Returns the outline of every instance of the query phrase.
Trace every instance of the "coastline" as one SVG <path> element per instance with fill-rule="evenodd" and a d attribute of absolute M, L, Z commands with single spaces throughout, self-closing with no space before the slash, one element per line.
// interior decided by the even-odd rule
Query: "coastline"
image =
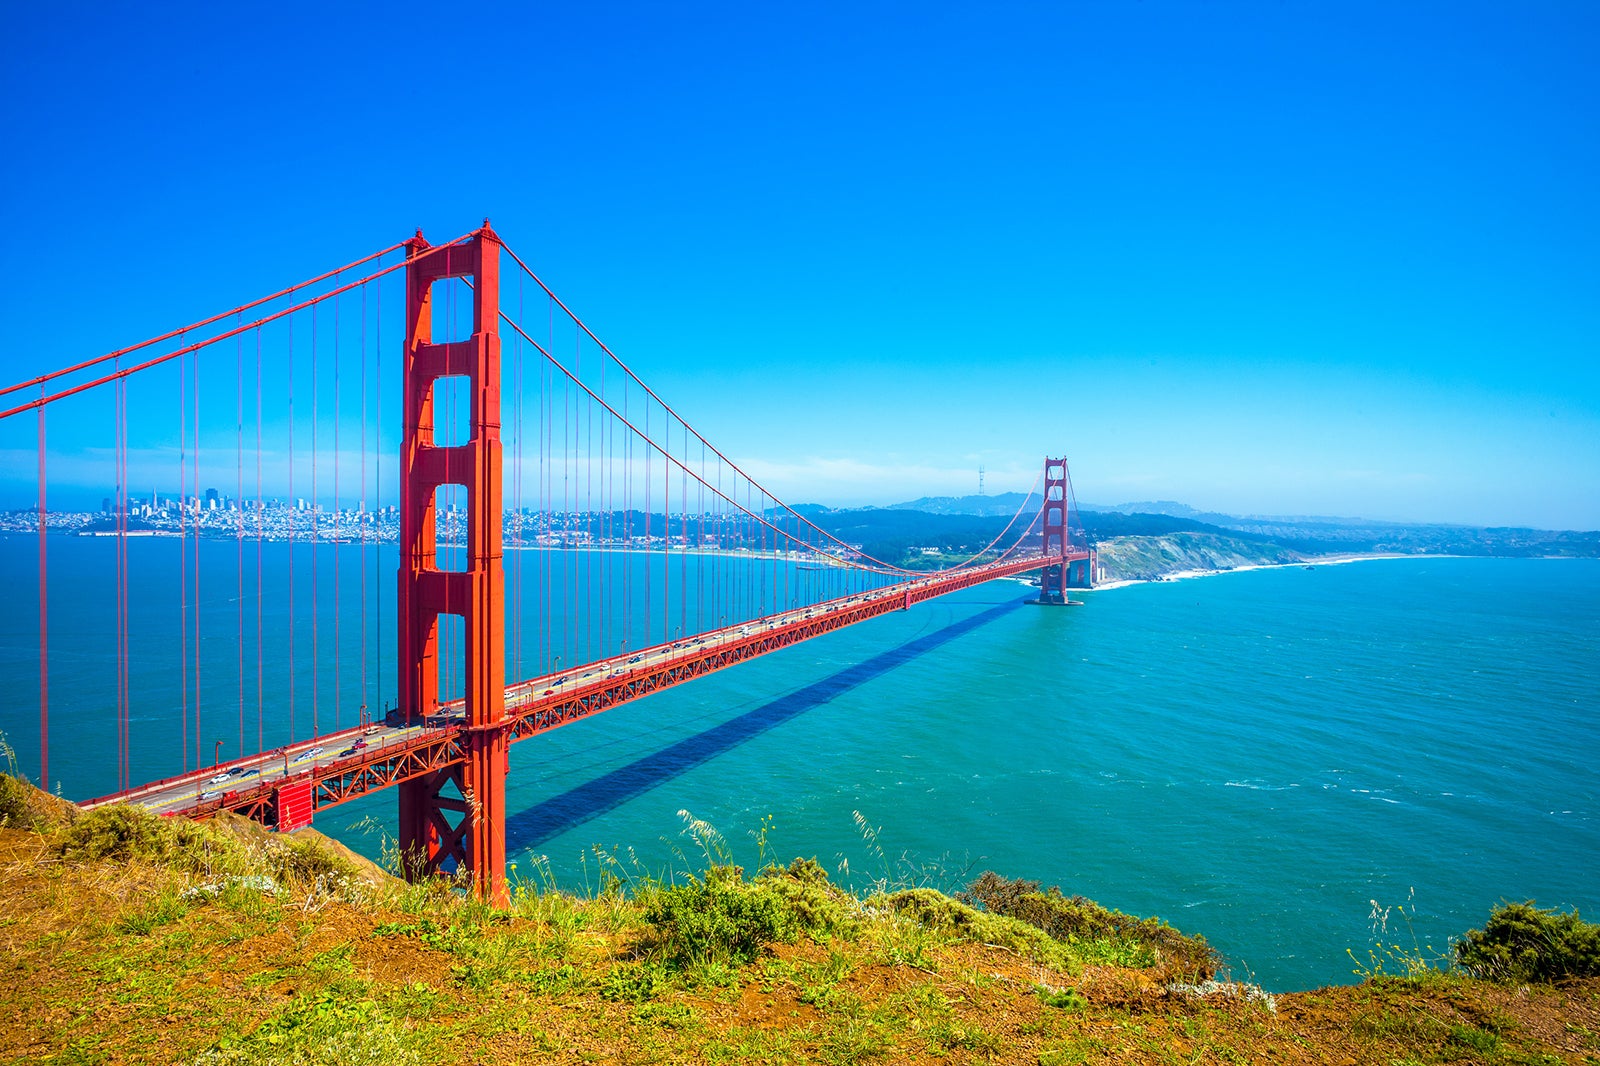
<path fill-rule="evenodd" d="M 1263 563 L 1245 564 L 1224 569 L 1188 569 L 1172 571 L 1155 578 L 1136 578 L 1116 579 L 1099 583 L 1090 588 L 1073 590 L 1083 592 L 1105 591 L 1130 586 L 1183 580 L 1265 569 L 1313 568 L 1326 565 L 1339 565 L 1374 560 L 1420 558 L 1434 559 L 1462 557 L 1453 555 L 1422 555 L 1402 553 L 1337 553 L 1324 556 L 1311 556 L 1300 561 L 1285 563 Z"/>

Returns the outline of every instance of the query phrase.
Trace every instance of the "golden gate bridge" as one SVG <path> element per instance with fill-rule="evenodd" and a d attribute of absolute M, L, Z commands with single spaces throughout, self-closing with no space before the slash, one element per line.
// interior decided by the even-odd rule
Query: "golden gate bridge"
<path fill-rule="evenodd" d="M 222 314 L 0 390 L 0 448 L 36 454 L 37 497 L 4 531 L 36 538 L 37 617 L 28 646 L 38 673 L 11 685 L 37 686 L 39 784 L 50 787 L 51 701 L 76 750 L 103 741 L 118 787 L 84 805 L 132 801 L 164 815 L 203 818 L 228 809 L 285 832 L 309 823 L 315 811 L 392 786 L 398 791 L 400 851 L 410 876 L 466 870 L 480 896 L 505 900 L 505 780 L 511 744 L 698 677 L 978 583 L 1040 571 L 1038 603 L 1061 604 L 1093 578 L 1094 556 L 1075 520 L 1066 459 L 1047 458 L 1026 501 L 989 543 L 939 571 L 910 569 L 867 554 L 780 499 L 705 438 L 612 352 L 487 224 L 442 245 L 417 236 Z M 105 576 L 112 593 L 69 569 L 80 564 Z M 57 565 L 69 531 L 85 550 Z"/>

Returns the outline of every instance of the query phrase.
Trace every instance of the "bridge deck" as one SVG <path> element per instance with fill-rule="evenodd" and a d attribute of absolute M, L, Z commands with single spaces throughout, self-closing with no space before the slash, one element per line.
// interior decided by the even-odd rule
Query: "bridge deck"
<path fill-rule="evenodd" d="M 1033 556 L 952 573 L 910 580 L 869 593 L 853 595 L 706 632 L 701 635 L 605 659 L 561 674 L 536 677 L 507 686 L 505 728 L 515 742 L 712 672 L 929 599 L 998 578 L 1010 577 L 1063 560 Z M 459 700 L 445 704 L 425 721 L 408 725 L 366 724 L 293 743 L 286 748 L 187 773 L 84 803 L 85 809 L 120 802 L 139 803 L 155 813 L 204 818 L 226 809 L 274 825 L 278 790 L 287 783 L 309 784 L 313 808 L 318 811 L 463 761 L 466 756 L 464 706 Z M 1075 552 L 1065 557 L 1066 562 L 1087 558 L 1087 553 Z"/>

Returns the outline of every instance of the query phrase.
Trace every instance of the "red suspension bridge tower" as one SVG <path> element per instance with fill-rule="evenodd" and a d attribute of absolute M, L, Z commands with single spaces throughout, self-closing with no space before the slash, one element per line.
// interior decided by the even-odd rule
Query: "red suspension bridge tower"
<path fill-rule="evenodd" d="M 1068 588 L 1085 588 L 1090 586 L 1096 562 L 1094 550 L 1073 549 L 1070 533 L 1070 487 L 1067 460 L 1063 458 L 1046 458 L 1043 475 L 1044 491 L 1040 546 L 1042 558 L 1053 560 L 1043 567 L 1038 603 L 1046 605 L 1063 605 L 1071 603 Z"/>
<path fill-rule="evenodd" d="M 399 845 L 408 871 L 413 877 L 436 872 L 448 861 L 470 872 L 477 895 L 500 905 L 506 902 L 504 812 L 509 733 L 505 712 L 500 346 L 499 265 L 501 242 L 486 222 L 466 243 L 430 251 L 420 232 L 409 244 L 400 485 L 400 562 L 398 579 L 399 713 L 408 725 L 436 712 L 439 704 L 439 623 L 441 615 L 458 615 L 464 619 L 465 761 L 399 785 Z M 464 569 L 440 569 L 436 539 L 437 495 L 443 486 L 462 486 L 467 496 L 467 539 Z M 433 333 L 434 283 L 471 278 L 471 334 L 464 340 L 435 343 Z M 440 444 L 436 384 L 448 377 L 466 377 L 470 402 L 468 438 L 463 443 Z"/>

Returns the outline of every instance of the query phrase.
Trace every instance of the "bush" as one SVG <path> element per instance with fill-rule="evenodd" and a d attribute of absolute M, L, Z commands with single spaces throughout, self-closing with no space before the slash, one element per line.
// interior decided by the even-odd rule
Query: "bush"
<path fill-rule="evenodd" d="M 70 824 L 81 813 L 75 804 L 36 788 L 23 776 L 0 772 L 0 828 L 34 831 L 47 834 L 56 828 Z M 15 765 L 14 757 L 10 756 L 3 734 L 0 734 L 0 764 Z"/>
<path fill-rule="evenodd" d="M 1473 976 L 1512 983 L 1546 982 L 1572 976 L 1600 976 L 1600 925 L 1581 921 L 1578 912 L 1562 913 L 1541 909 L 1531 902 L 1507 904 L 1494 908 L 1484 929 L 1469 931 L 1455 946 L 1457 962 Z"/>
<path fill-rule="evenodd" d="M 104 861 L 127 863 L 137 861 L 162 864 L 193 871 L 222 868 L 241 873 L 246 865 L 243 846 L 202 824 L 179 818 L 157 818 L 141 808 L 128 805 L 113 805 L 94 809 L 78 819 L 59 836 L 56 848 L 65 859 L 85 862 Z"/>
<path fill-rule="evenodd" d="M 29 805 L 28 786 L 10 775 L 0 774 L 0 828 L 9 828 L 26 830 L 34 827 L 34 817 Z"/>
<path fill-rule="evenodd" d="M 875 897 L 868 903 L 886 908 L 931 931 L 980 943 L 999 945 L 1049 965 L 1071 965 L 1070 957 L 1053 939 L 1036 928 L 1008 916 L 983 912 L 931 888 L 915 888 Z"/>
<path fill-rule="evenodd" d="M 797 930 L 816 938 L 836 936 L 851 939 L 858 935 L 861 927 L 859 905 L 853 896 L 830 883 L 825 870 L 813 859 L 796 859 L 785 869 L 774 866 L 762 871 L 756 882 L 756 890 L 776 896 L 788 912 Z"/>
<path fill-rule="evenodd" d="M 996 914 L 1015 918 L 1043 931 L 1053 939 L 1064 943 L 1104 941 L 1147 949 L 1151 962 L 1184 977 L 1206 979 L 1214 975 L 1218 958 L 1202 936 L 1187 936 L 1158 919 L 1143 919 L 1104 907 L 1081 896 L 1065 897 L 1057 886 L 1041 891 L 1038 881 L 1006 879 L 989 870 L 978 877 L 956 898 Z"/>
<path fill-rule="evenodd" d="M 318 841 L 290 837 L 272 841 L 265 849 L 265 859 L 271 873 L 281 880 L 309 884 L 322 882 L 347 884 L 359 881 L 362 876 L 354 864 L 338 855 Z"/>
<path fill-rule="evenodd" d="M 682 967 L 708 963 L 739 965 L 752 961 L 770 941 L 792 941 L 799 929 L 793 912 L 779 893 L 742 882 L 742 869 L 730 866 L 713 866 L 702 880 L 657 889 L 645 898 L 645 918 L 654 928 L 654 942 L 648 947 L 671 965 Z"/>

